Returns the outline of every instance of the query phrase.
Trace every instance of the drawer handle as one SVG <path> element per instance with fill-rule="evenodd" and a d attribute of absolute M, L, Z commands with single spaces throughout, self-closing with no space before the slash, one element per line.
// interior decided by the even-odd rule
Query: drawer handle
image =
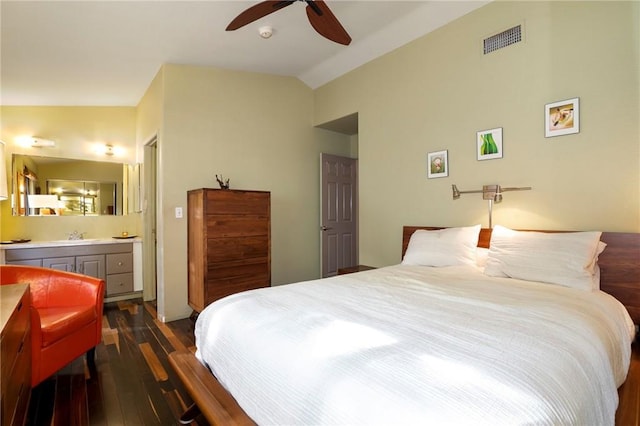
<path fill-rule="evenodd" d="M 124 264 L 121 260 L 119 263 L 118 261 L 118 266 L 123 266 Z"/>
<path fill-rule="evenodd" d="M 20 344 L 19 348 L 17 352 L 18 354 L 22 353 L 24 346 L 24 340 L 20 342 Z"/>
<path fill-rule="evenodd" d="M 17 311 L 20 311 L 22 308 L 23 304 L 22 300 L 21 300 L 18 305 L 17 307 Z"/>

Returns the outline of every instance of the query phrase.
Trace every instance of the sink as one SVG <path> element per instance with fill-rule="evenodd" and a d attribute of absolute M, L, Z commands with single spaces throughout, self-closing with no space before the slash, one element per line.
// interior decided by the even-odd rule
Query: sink
<path fill-rule="evenodd" d="M 65 239 L 63 240 L 55 240 L 51 241 L 51 242 L 59 244 L 80 244 L 85 243 L 98 241 L 98 239 L 85 239 L 71 240 Z"/>

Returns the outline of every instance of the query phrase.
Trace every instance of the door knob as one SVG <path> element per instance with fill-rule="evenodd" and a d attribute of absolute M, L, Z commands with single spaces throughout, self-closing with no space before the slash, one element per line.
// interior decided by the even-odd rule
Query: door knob
<path fill-rule="evenodd" d="M 331 227 L 327 227 L 323 225 L 319 228 L 323 231 L 331 230 L 332 229 Z"/>

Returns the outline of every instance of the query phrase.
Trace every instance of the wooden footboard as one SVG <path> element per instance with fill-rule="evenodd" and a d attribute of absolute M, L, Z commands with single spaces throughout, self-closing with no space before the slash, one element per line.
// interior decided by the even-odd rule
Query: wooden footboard
<path fill-rule="evenodd" d="M 234 399 L 215 378 L 207 368 L 201 364 L 192 352 L 188 350 L 181 350 L 170 353 L 168 357 L 172 366 L 184 384 L 187 390 L 202 413 L 211 425 L 252 425 L 256 424 L 242 409 Z"/>

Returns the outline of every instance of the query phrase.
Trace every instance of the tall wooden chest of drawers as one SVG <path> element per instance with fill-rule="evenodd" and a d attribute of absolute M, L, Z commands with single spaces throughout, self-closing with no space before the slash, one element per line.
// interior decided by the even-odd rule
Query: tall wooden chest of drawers
<path fill-rule="evenodd" d="M 188 190 L 188 303 L 195 311 L 199 312 L 214 301 L 231 294 L 251 289 L 271 286 L 270 193 L 263 191 L 253 191 L 210 189 Z"/>

